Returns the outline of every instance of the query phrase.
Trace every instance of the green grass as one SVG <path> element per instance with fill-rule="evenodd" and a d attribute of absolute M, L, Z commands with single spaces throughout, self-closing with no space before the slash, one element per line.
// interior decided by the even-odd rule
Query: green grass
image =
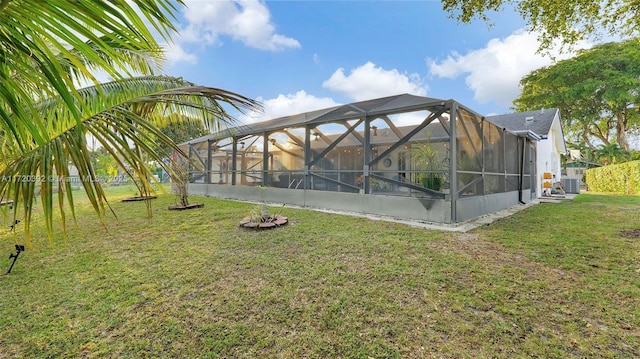
<path fill-rule="evenodd" d="M 254 205 L 192 196 L 191 202 L 205 202 L 205 208 L 182 211 L 167 211 L 167 206 L 176 202 L 175 195 L 164 195 L 152 201 L 153 217 L 147 219 L 145 203 L 118 201 L 134 192 L 122 188 L 109 190 L 118 220 L 108 217 L 105 230 L 87 205 L 80 205 L 77 228 L 70 223 L 67 239 L 59 232 L 53 245 L 47 242 L 41 221 L 35 221 L 33 247 L 22 253 L 10 275 L 0 275 L 0 357 L 41 358 L 45 357 L 256 358 L 417 358 L 541 357 L 546 358 L 588 357 L 635 358 L 640 352 L 640 239 L 621 236 L 622 231 L 640 228 L 640 197 L 581 195 L 571 202 L 536 205 L 495 223 L 465 234 L 425 230 L 392 223 L 289 208 L 272 208 L 291 218 L 289 225 L 274 230 L 256 231 L 239 229 L 238 221 L 249 214 Z M 22 227 L 14 235 L 6 231 L 0 237 L 1 271 L 8 269 L 14 242 L 21 243 Z"/>

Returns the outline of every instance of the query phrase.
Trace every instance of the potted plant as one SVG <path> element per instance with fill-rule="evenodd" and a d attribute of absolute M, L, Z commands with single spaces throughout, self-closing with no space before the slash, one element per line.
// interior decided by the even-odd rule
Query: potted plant
<path fill-rule="evenodd" d="M 260 185 L 256 187 L 260 193 L 261 199 L 261 203 L 251 209 L 250 215 L 240 221 L 240 226 L 244 228 L 259 229 L 268 229 L 282 226 L 288 223 L 288 218 L 284 216 L 280 215 L 280 213 L 272 215 L 269 214 L 269 207 L 264 198 L 264 192 L 268 187 Z M 282 207 L 284 207 L 283 203 Z"/>
<path fill-rule="evenodd" d="M 437 191 L 441 191 L 444 184 L 444 174 L 439 171 L 445 170 L 443 162 L 445 155 L 434 146 L 431 142 L 430 137 L 427 137 L 427 142 L 424 144 L 420 144 L 412 147 L 411 152 L 413 162 L 415 170 L 424 171 L 417 174 L 416 181 L 424 187 L 430 189 Z"/>

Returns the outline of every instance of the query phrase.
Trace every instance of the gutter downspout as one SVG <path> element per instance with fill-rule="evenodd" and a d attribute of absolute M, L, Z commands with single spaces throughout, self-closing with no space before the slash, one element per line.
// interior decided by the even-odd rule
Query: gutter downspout
<path fill-rule="evenodd" d="M 523 199 L 524 175 L 524 163 L 526 159 L 526 154 L 525 152 L 526 148 L 526 144 L 527 138 L 525 137 L 521 137 L 522 139 L 522 154 L 519 169 L 519 176 L 518 193 L 519 191 L 518 199 L 520 204 L 526 204 Z"/>

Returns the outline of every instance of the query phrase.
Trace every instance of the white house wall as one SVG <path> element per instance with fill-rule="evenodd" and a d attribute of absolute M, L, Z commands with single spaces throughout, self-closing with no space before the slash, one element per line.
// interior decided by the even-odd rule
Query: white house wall
<path fill-rule="evenodd" d="M 536 195 L 541 198 L 543 191 L 543 175 L 546 171 L 552 173 L 552 183 L 559 182 L 561 181 L 561 154 L 566 153 L 559 117 L 556 116 L 549 132 L 546 137 L 541 140 L 537 143 L 537 150 L 536 154 L 537 158 L 537 180 Z"/>

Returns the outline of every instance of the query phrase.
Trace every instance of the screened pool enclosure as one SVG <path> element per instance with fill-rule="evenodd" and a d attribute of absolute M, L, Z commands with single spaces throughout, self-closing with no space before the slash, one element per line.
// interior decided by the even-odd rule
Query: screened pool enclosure
<path fill-rule="evenodd" d="M 240 126 L 192 140 L 180 145 L 191 158 L 189 194 L 259 201 L 370 214 L 441 223 L 456 223 L 521 203 L 530 201 L 535 190 L 535 153 L 536 133 L 513 134 L 485 120 L 483 116 L 453 100 L 443 100 L 405 94 L 344 105 Z"/>

